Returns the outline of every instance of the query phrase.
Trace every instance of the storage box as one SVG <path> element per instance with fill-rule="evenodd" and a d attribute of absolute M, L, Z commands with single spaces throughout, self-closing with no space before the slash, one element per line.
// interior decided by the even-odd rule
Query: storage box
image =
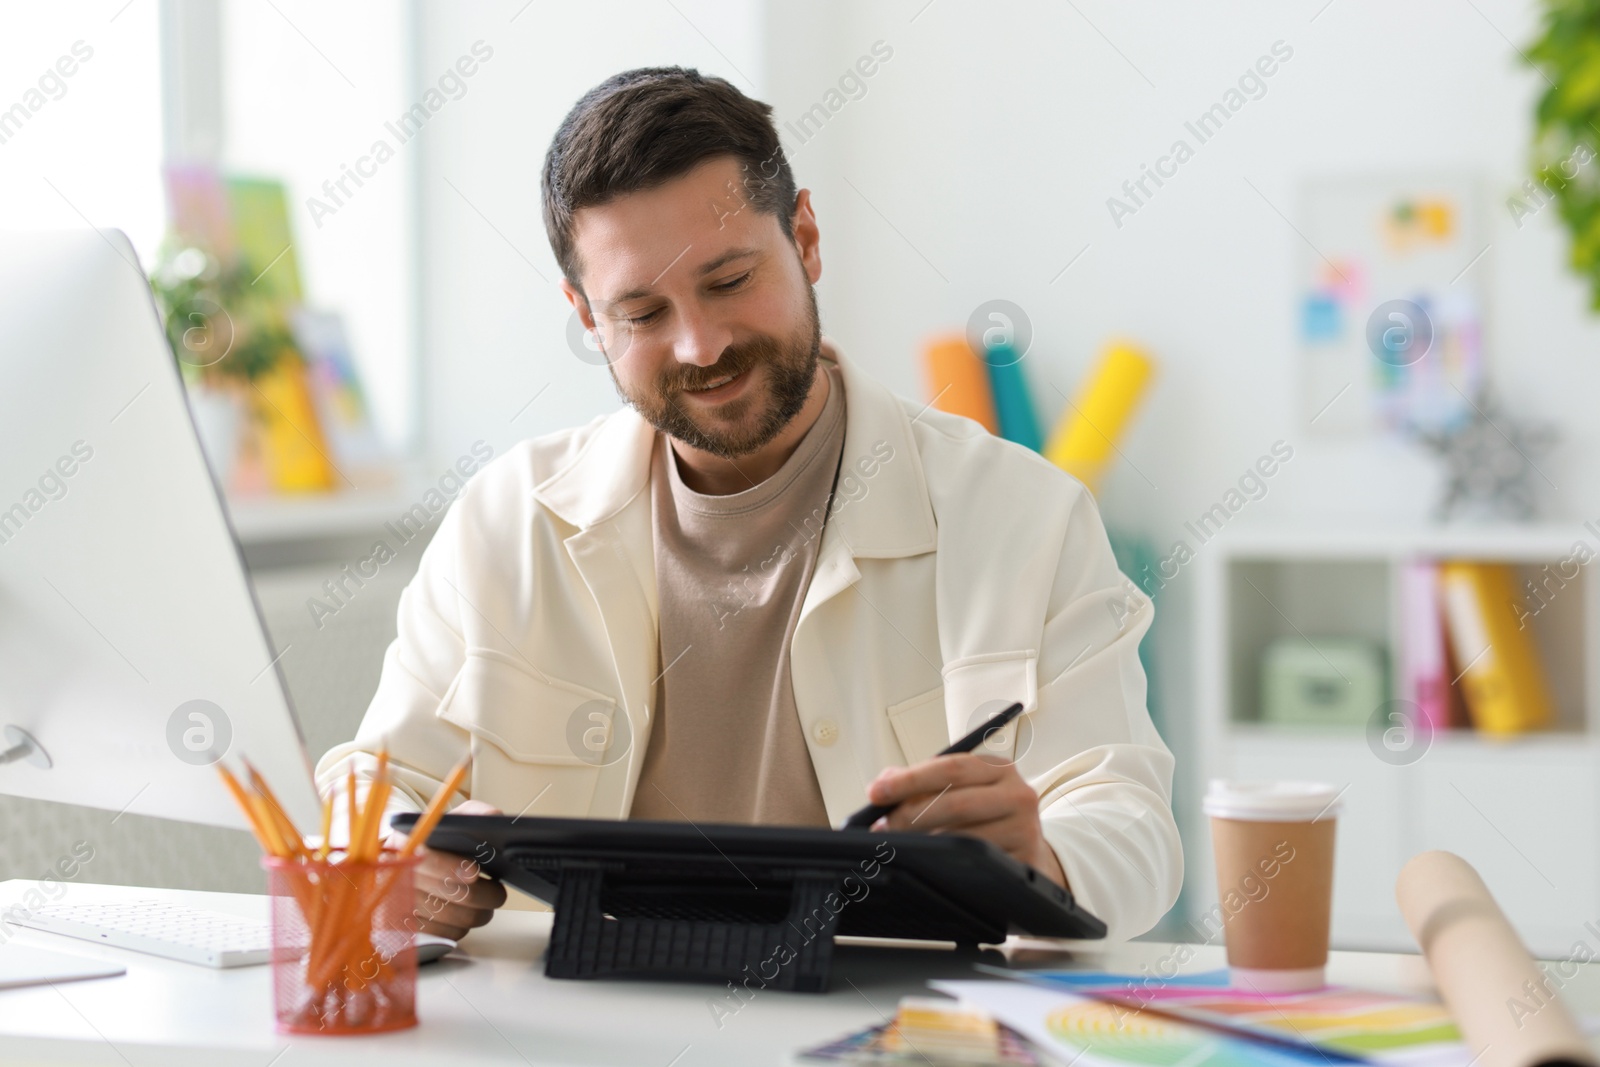
<path fill-rule="evenodd" d="M 1292 637 L 1273 642 L 1262 655 L 1261 719 L 1270 723 L 1361 727 L 1386 701 L 1384 653 L 1374 642 L 1353 639 Z"/>

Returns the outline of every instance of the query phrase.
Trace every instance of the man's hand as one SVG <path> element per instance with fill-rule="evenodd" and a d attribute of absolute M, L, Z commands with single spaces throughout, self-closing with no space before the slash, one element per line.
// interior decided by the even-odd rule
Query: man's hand
<path fill-rule="evenodd" d="M 496 880 L 480 878 L 479 865 L 470 857 L 432 850 L 420 845 L 416 851 L 422 859 L 415 871 L 414 916 L 421 921 L 419 932 L 460 940 L 469 930 L 485 925 L 498 907 L 505 903 L 508 896 L 504 886 Z M 502 814 L 499 810 L 486 803 L 468 800 L 452 810 L 451 814 Z M 395 844 L 403 843 L 406 836 L 396 831 L 391 833 Z"/>
<path fill-rule="evenodd" d="M 886 768 L 868 787 L 868 800 L 875 804 L 899 804 L 895 810 L 872 825 L 874 830 L 918 830 L 930 832 L 958 832 L 985 839 L 1065 887 L 1066 877 L 1055 854 L 1042 835 L 1038 796 L 1012 764 L 974 754 L 939 756 L 906 768 Z"/>

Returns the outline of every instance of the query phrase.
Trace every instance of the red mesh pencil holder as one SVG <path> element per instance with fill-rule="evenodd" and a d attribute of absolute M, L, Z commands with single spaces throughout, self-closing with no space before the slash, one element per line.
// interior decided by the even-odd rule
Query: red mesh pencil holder
<path fill-rule="evenodd" d="M 352 862 L 337 858 L 321 861 L 265 857 L 271 905 L 272 980 L 277 1028 L 283 1032 L 325 1034 L 373 1033 L 415 1026 L 416 958 L 413 938 L 420 921 L 414 915 L 413 875 L 420 856 L 401 857 L 391 850 L 377 862 Z"/>

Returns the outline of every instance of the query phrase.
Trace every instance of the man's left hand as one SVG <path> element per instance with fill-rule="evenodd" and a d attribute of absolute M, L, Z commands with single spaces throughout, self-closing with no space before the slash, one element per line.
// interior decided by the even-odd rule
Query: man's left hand
<path fill-rule="evenodd" d="M 1065 887 L 1067 879 L 1054 852 L 1042 835 L 1038 794 L 1021 776 L 1014 763 L 972 754 L 938 756 L 906 768 L 886 768 L 868 787 L 868 800 L 875 804 L 898 804 L 898 808 L 872 825 L 874 830 L 957 832 L 985 839 Z"/>

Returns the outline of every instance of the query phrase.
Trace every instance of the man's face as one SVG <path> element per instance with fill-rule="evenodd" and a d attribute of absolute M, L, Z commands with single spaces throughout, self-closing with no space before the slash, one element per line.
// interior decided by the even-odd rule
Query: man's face
<path fill-rule="evenodd" d="M 584 294 L 562 283 L 582 315 L 588 297 L 586 324 L 598 328 L 620 396 L 659 430 L 691 446 L 728 460 L 751 454 L 772 440 L 802 409 L 815 376 L 821 333 L 812 281 L 821 273 L 808 201 L 803 193 L 794 243 L 785 237 L 777 217 L 759 213 L 746 197 L 743 168 L 736 158 L 710 159 L 671 183 L 578 211 L 574 237 Z"/>

